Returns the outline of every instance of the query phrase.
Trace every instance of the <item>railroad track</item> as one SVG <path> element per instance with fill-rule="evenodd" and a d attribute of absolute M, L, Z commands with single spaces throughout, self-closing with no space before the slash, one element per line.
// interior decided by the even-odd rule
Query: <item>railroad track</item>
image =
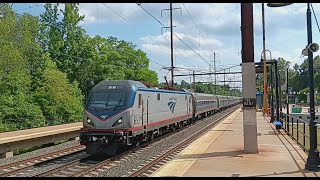
<path fill-rule="evenodd" d="M 181 128 L 175 131 L 169 132 L 159 137 L 147 142 L 141 144 L 140 146 L 132 148 L 115 156 L 106 159 L 102 158 L 97 158 L 96 156 L 88 155 L 83 158 L 79 159 L 73 161 L 53 169 L 34 175 L 32 176 L 37 177 L 91 177 L 98 176 L 102 172 L 106 171 L 111 168 L 117 165 L 121 160 L 129 158 L 136 153 L 139 154 L 146 152 L 150 148 L 160 143 L 173 134 L 188 128 L 189 127 L 201 122 L 200 120 L 195 123 Z M 219 118 L 215 121 L 209 125 L 202 129 L 202 133 L 195 133 L 190 137 L 173 148 L 171 148 L 164 153 L 155 157 L 145 164 L 141 164 L 141 168 L 133 173 L 128 176 L 145 176 L 156 169 L 167 161 L 168 161 L 187 146 L 198 137 L 204 133 L 204 131 L 209 129 L 220 121 L 232 112 L 238 108 L 230 108 L 230 110 L 227 110 L 226 114 Z M 18 163 L 0 166 L 1 171 L 3 166 L 8 169 L 8 167 L 16 167 L 11 170 L 0 175 L 1 176 L 8 176 L 13 175 L 26 170 L 60 157 L 51 158 L 47 158 L 55 155 L 50 155 L 52 154 L 62 152 L 58 151 L 56 152 L 34 158 L 29 159 L 23 161 L 29 161 L 29 163 L 24 163 L 28 166 L 23 167 L 22 163 L 17 162 Z M 85 147 L 81 145 L 76 147 L 84 151 Z M 66 153 L 63 156 L 69 156 L 73 153 Z M 31 164 L 31 159 L 35 159 Z M 20 168 L 16 169 L 18 165 Z M 67 149 L 61 151 L 67 151 Z M 211 116 L 207 118 L 212 118 Z"/>
<path fill-rule="evenodd" d="M 170 149 L 165 151 L 160 155 L 158 155 L 146 162 L 146 164 L 143 164 L 132 172 L 129 172 L 129 177 L 146 177 L 153 173 L 154 172 L 167 162 L 171 160 L 180 152 L 191 143 L 197 139 L 199 137 L 211 129 L 218 123 L 237 109 L 240 107 L 236 106 L 238 108 L 233 108 L 225 114 L 217 119 L 217 120 L 209 124 L 202 129 L 200 133 L 198 132 L 193 133 L 193 134 L 186 139 Z"/>
<path fill-rule="evenodd" d="M 17 173 L 22 173 L 27 170 L 34 168 L 34 167 L 45 163 L 49 163 L 51 161 L 61 158 L 76 154 L 81 152 L 85 150 L 85 146 L 81 145 L 76 146 L 61 150 L 50 153 L 35 157 L 19 161 L 13 163 L 7 164 L 0 166 L 0 177 L 6 177 L 12 175 L 19 174 Z"/>
<path fill-rule="evenodd" d="M 82 177 L 80 176 L 88 177 L 97 176 L 100 172 L 110 168 L 113 166 L 115 166 L 119 159 L 124 157 L 125 159 L 125 156 L 130 156 L 131 153 L 141 152 L 142 149 L 147 147 L 148 145 L 152 143 L 151 141 L 150 143 L 142 145 L 116 155 L 116 156 L 111 157 L 101 161 L 101 158 L 98 157 L 98 160 L 96 160 L 97 157 L 93 155 L 89 155 L 81 159 L 73 161 L 57 168 L 48 171 L 35 175 L 35 177 Z"/>
<path fill-rule="evenodd" d="M 144 143 L 139 146 L 135 147 L 132 148 L 115 156 L 106 159 L 101 161 L 101 159 L 99 160 L 93 160 L 97 156 L 89 155 L 81 159 L 73 161 L 57 168 L 41 173 L 34 175 L 34 177 L 82 177 L 80 176 L 87 177 L 93 177 L 98 175 L 102 172 L 114 166 L 117 166 L 115 165 L 121 161 L 117 160 L 128 158 L 134 154 L 137 153 L 141 154 L 142 153 L 149 148 L 150 148 L 155 145 L 155 143 L 159 141 L 159 142 L 164 140 L 163 138 L 167 137 L 178 131 L 174 131 L 169 133 L 165 134 L 160 138 L 156 138 L 150 141 Z"/>

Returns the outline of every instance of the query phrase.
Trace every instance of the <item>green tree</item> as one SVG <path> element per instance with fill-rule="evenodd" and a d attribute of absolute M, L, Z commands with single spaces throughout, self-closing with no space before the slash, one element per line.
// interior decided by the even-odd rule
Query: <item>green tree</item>
<path fill-rule="evenodd" d="M 0 3 L 0 10 L 5 15 L 0 20 L 0 66 L 0 119 L 5 119 L 6 123 L 15 123 L 5 126 L 15 129 L 19 127 L 26 127 L 39 126 L 43 121 L 43 116 L 39 106 L 33 102 L 33 96 L 30 92 L 32 85 L 33 79 L 30 73 L 32 69 L 30 58 L 34 56 L 35 52 L 29 49 L 36 46 L 35 38 L 37 33 L 33 28 L 37 28 L 36 23 L 37 19 L 27 14 L 17 15 L 8 4 Z"/>
<path fill-rule="evenodd" d="M 45 52 L 49 52 L 52 59 L 57 65 L 58 69 L 59 69 L 67 74 L 71 82 L 77 79 L 77 74 L 82 64 L 87 57 L 86 50 L 82 45 L 85 44 L 88 38 L 85 33 L 85 30 L 80 27 L 79 24 L 85 17 L 79 15 L 79 9 L 77 4 L 73 3 L 65 3 L 65 9 L 60 11 L 63 17 L 61 21 L 59 19 L 58 10 L 59 4 L 53 4 L 47 3 L 45 6 L 45 12 L 40 15 L 41 19 L 41 36 L 40 38 L 41 46 Z M 76 57 L 83 57 L 81 58 L 74 58 Z"/>
<path fill-rule="evenodd" d="M 56 121 L 54 123 L 68 122 L 81 121 L 81 114 L 83 110 L 82 106 L 83 102 L 82 103 L 83 96 L 82 98 L 81 92 L 78 88 L 78 84 L 76 83 L 71 84 L 68 82 L 67 75 L 56 69 L 46 69 L 44 72 L 44 77 L 41 83 L 41 85 L 36 91 L 35 95 L 37 102 L 41 107 L 43 114 L 48 117 L 48 119 Z"/>
<path fill-rule="evenodd" d="M 31 85 L 31 77 L 28 72 L 27 66 L 27 62 L 22 56 L 18 50 L 16 49 L 14 45 L 8 43 L 6 44 L 1 44 L 0 49 L 0 80 L 0 119 L 7 119 L 6 123 L 14 123 L 14 127 L 28 127 L 39 126 L 43 121 L 43 116 L 39 106 L 32 102 L 32 96 L 29 92 Z M 15 121 L 9 121 L 8 119 L 15 119 Z"/>
<path fill-rule="evenodd" d="M 49 52 L 50 58 L 56 63 L 58 67 L 62 67 L 63 61 L 59 59 L 61 58 L 65 58 L 59 54 L 62 52 L 64 45 L 63 35 L 62 28 L 62 22 L 59 21 L 59 19 L 58 4 L 45 3 L 44 7 L 46 11 L 40 15 L 39 40 L 38 40 L 43 52 Z"/>

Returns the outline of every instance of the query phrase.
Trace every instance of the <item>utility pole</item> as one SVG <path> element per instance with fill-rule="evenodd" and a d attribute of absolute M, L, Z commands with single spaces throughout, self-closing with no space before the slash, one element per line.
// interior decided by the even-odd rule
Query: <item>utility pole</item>
<path fill-rule="evenodd" d="M 193 71 L 193 89 L 195 93 L 195 71 Z"/>
<path fill-rule="evenodd" d="M 174 75 L 173 77 L 174 73 L 173 60 L 173 27 L 172 23 L 173 25 L 172 18 L 172 3 L 170 3 L 170 23 L 171 39 L 171 71 L 172 83 L 172 87 L 174 91 Z"/>
<path fill-rule="evenodd" d="M 171 83 L 172 85 L 172 89 L 174 89 L 174 72 L 173 57 L 173 27 L 172 14 L 172 10 L 175 9 L 182 9 L 180 8 L 172 8 L 172 3 L 170 3 L 170 7 L 169 9 L 165 9 L 161 10 L 161 17 L 162 15 L 162 11 L 165 10 L 170 10 L 170 25 L 171 41 L 171 76 L 172 80 Z M 170 27 L 166 27 L 164 28 L 168 28 Z"/>
<path fill-rule="evenodd" d="M 216 73 L 216 56 L 214 51 L 214 73 Z M 216 89 L 217 86 L 216 81 L 216 74 L 214 74 L 215 82 L 215 94 L 217 94 Z"/>
<path fill-rule="evenodd" d="M 211 75 L 212 61 L 211 60 L 212 56 L 211 55 L 213 54 L 210 54 L 210 58 L 209 71 L 210 75 L 209 76 L 210 82 L 209 80 L 210 84 L 209 82 L 210 86 L 210 92 L 212 92 L 212 75 Z"/>
<path fill-rule="evenodd" d="M 225 69 L 224 71 L 224 86 L 223 87 L 224 91 L 224 95 L 226 95 L 225 84 Z"/>

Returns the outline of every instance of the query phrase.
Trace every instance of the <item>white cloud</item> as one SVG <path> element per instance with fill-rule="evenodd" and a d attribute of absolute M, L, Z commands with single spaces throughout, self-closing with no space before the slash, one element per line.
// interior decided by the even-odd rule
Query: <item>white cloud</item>
<path fill-rule="evenodd" d="M 232 64 L 241 64 L 241 32 L 240 3 L 185 3 L 188 13 L 181 3 L 174 3 L 172 7 L 181 7 L 182 15 L 179 10 L 174 10 L 173 17 L 174 32 L 187 44 L 196 52 L 193 52 L 174 36 L 174 62 L 175 66 L 186 67 L 205 71 L 209 71 L 208 64 L 200 58 L 202 57 L 209 62 L 213 60 L 212 55 L 213 51 L 220 53 L 216 64 L 221 68 L 226 67 Z M 140 8 L 136 3 L 105 3 L 106 6 L 101 3 L 80 3 L 79 10 L 81 15 L 85 15 L 84 27 L 88 28 L 87 32 L 96 33 L 95 26 L 100 27 L 99 32 L 107 37 L 111 34 L 122 40 L 131 41 L 138 45 L 138 47 L 145 51 L 151 60 L 166 66 L 170 66 L 170 33 L 163 29 L 163 34 L 159 34 L 162 26 L 141 8 L 142 7 L 149 11 L 156 18 L 166 25 L 169 25 L 169 11 L 162 11 L 162 18 L 160 10 L 169 8 L 169 3 L 142 3 Z M 265 6 L 266 40 L 266 48 L 272 52 L 273 58 L 281 57 L 292 62 L 291 65 L 303 63 L 303 58 L 300 58 L 302 48 L 305 47 L 307 41 L 306 30 L 306 3 L 295 3 L 292 5 L 284 7 L 272 8 Z M 261 3 L 254 3 L 253 11 L 254 25 L 254 46 L 255 50 L 254 55 L 255 61 L 260 61 L 260 57 L 262 49 L 262 20 Z M 159 77 L 163 82 L 163 77 L 168 71 L 159 69 L 159 65 L 150 62 L 150 67 L 155 69 L 159 73 Z M 320 37 L 318 30 L 313 17 L 313 41 L 316 42 Z M 318 4 L 314 3 L 315 12 L 319 12 L 320 9 Z M 189 76 L 184 79 L 189 83 Z M 319 55 L 320 51 L 314 54 L 314 56 Z M 190 13 L 194 22 L 190 18 L 188 12 Z M 104 28 L 96 23 L 102 24 Z M 197 26 L 200 30 L 200 34 Z"/>
<path fill-rule="evenodd" d="M 219 60 L 221 68 L 226 64 L 241 64 L 241 33 L 240 3 L 232 4 L 217 3 L 201 4 L 197 3 L 185 4 L 194 21 L 200 29 L 206 40 L 201 36 L 198 30 L 190 18 L 188 13 L 181 3 L 174 3 L 172 7 L 181 7 L 182 11 L 182 16 L 178 10 L 174 10 L 173 17 L 174 32 L 186 43 L 196 51 L 195 53 L 174 37 L 174 54 L 175 64 L 188 67 L 202 66 L 208 72 L 208 64 L 202 60 L 196 53 L 198 53 L 207 61 L 211 61 L 213 51 L 220 53 Z M 304 46 L 306 39 L 306 22 L 305 18 L 306 6 L 305 4 L 296 3 L 290 6 L 278 8 L 272 8 L 265 6 L 266 38 L 267 49 L 271 50 L 273 58 L 283 57 L 287 60 L 298 63 L 304 61 L 300 56 L 301 52 L 300 48 Z M 144 33 L 137 42 L 138 46 L 146 52 L 151 60 L 166 66 L 170 66 L 170 33 L 165 31 L 162 35 L 156 35 L 155 31 L 160 30 L 162 26 L 138 6 L 132 3 L 124 4 L 106 4 L 131 23 L 143 30 L 146 27 L 154 27 L 152 30 Z M 86 23 L 104 22 L 113 25 L 120 22 L 126 24 L 116 13 L 101 4 L 98 9 L 96 4 L 80 4 L 80 9 L 81 13 L 86 15 Z M 260 57 L 262 49 L 262 24 L 261 3 L 254 3 L 254 35 L 255 61 L 260 61 Z M 166 25 L 169 25 L 169 13 L 164 11 L 160 14 L 161 10 L 169 7 L 168 3 L 142 3 L 142 7 L 148 10 L 156 18 Z M 151 63 L 151 66 L 159 69 L 159 66 Z M 128 33 L 139 33 L 131 31 L 128 27 Z M 317 11 L 316 5 L 314 5 L 315 11 Z M 161 73 L 166 72 L 163 69 Z"/>
<path fill-rule="evenodd" d="M 98 22 L 103 23 L 113 23 L 117 22 L 123 18 L 130 21 L 137 18 L 143 18 L 142 13 L 139 7 L 136 3 L 80 3 L 79 6 L 79 11 L 81 15 L 85 15 L 86 16 L 85 23 L 89 24 Z"/>

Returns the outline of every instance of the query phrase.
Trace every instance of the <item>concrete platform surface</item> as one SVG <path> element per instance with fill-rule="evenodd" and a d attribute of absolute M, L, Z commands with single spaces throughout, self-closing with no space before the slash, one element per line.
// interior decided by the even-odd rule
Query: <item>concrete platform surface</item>
<path fill-rule="evenodd" d="M 255 154 L 244 154 L 243 123 L 243 114 L 240 108 L 221 122 L 215 127 L 195 141 L 177 155 L 175 159 L 162 166 L 160 169 L 151 175 L 155 177 L 164 176 L 193 177 L 248 177 L 252 176 L 263 177 L 283 177 L 287 176 L 294 177 L 318 177 L 320 172 L 315 172 L 304 170 L 307 157 L 307 155 L 283 130 L 277 131 L 273 124 L 269 124 L 269 119 L 265 119 L 261 112 L 257 112 L 258 149 L 259 153 Z"/>
<path fill-rule="evenodd" d="M 3 144 L 13 142 L 20 141 L 28 139 L 33 139 L 46 136 L 58 134 L 75 131 L 79 131 L 83 126 L 83 122 L 79 122 L 75 123 L 72 123 L 59 125 L 43 127 L 15 131 L 0 133 L 0 145 Z"/>

